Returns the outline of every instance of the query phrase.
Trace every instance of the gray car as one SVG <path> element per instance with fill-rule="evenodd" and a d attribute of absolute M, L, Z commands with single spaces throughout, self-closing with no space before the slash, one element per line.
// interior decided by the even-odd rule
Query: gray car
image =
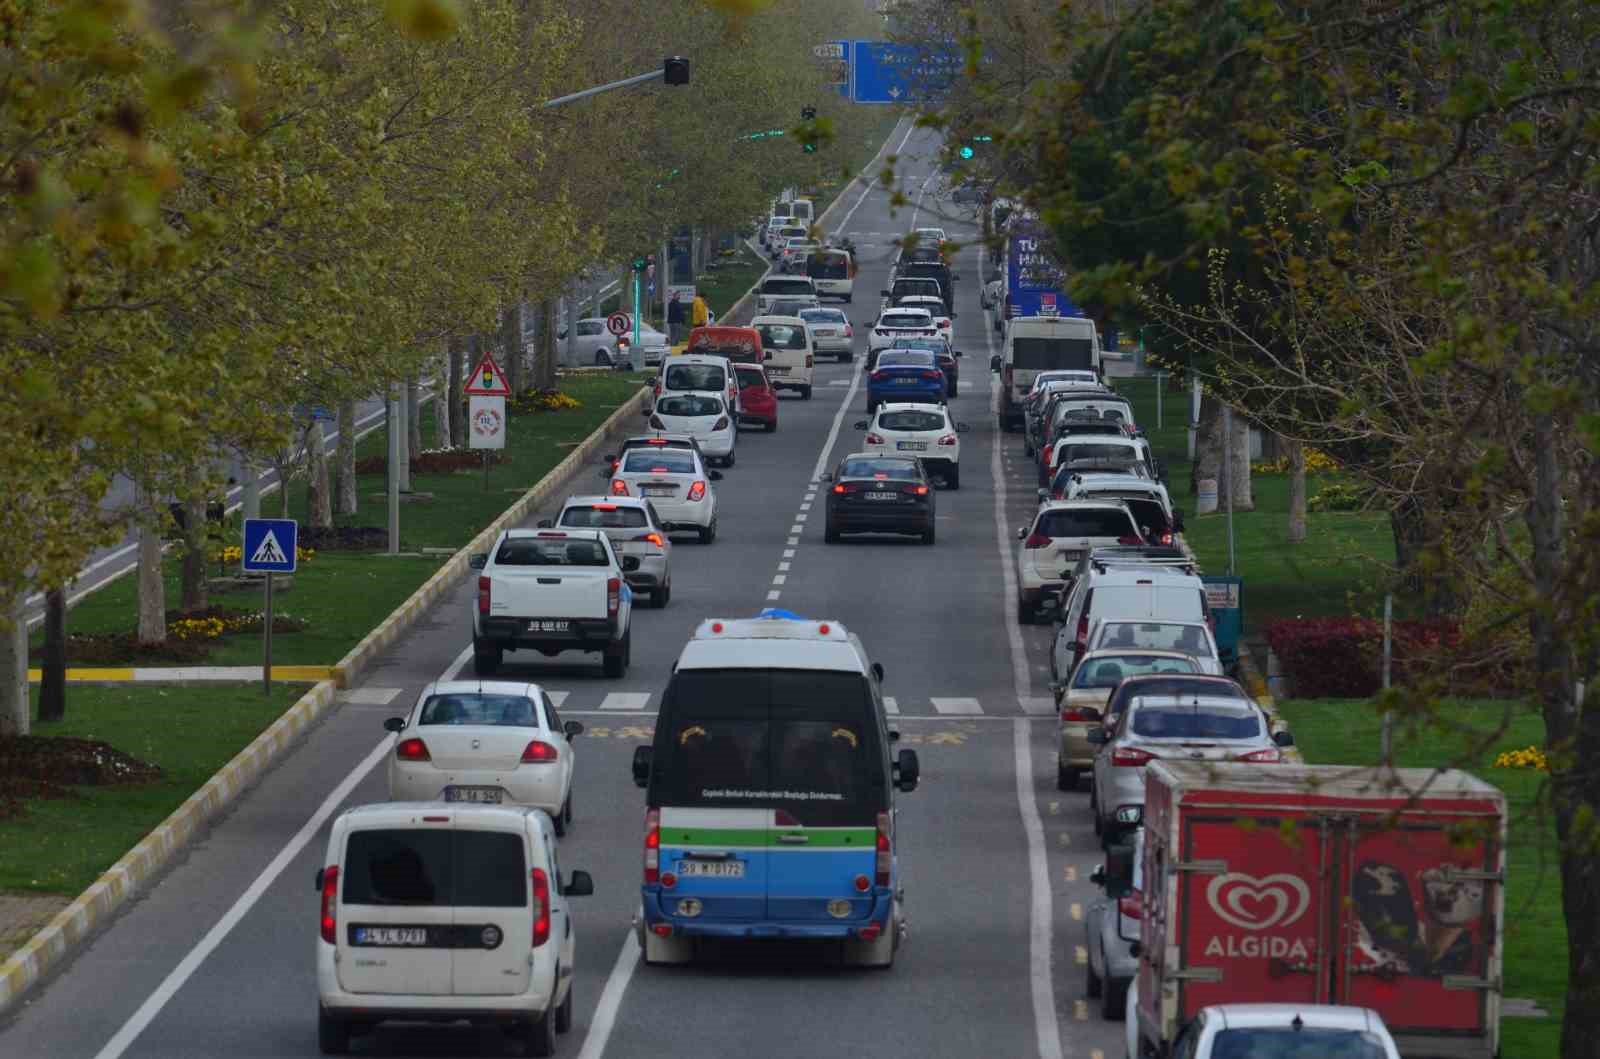
<path fill-rule="evenodd" d="M 851 361 L 853 353 L 853 328 L 843 310 L 836 308 L 802 308 L 797 314 L 806 322 L 816 354 L 836 355 L 841 362 Z"/>
<path fill-rule="evenodd" d="M 1124 1017 L 1126 994 L 1140 966 L 1131 946 L 1139 941 L 1142 913 L 1142 863 L 1143 829 L 1139 828 L 1125 841 L 1108 850 L 1106 862 L 1095 869 L 1089 880 L 1102 889 L 1100 895 L 1087 907 L 1085 919 L 1087 961 L 1085 967 L 1087 996 L 1100 999 L 1102 1018 L 1118 1021 Z"/>
<path fill-rule="evenodd" d="M 662 608 L 669 603 L 672 587 L 670 538 L 650 501 L 646 498 L 611 495 L 569 497 L 555 520 L 540 521 L 539 528 L 565 527 L 602 530 L 610 540 L 619 558 L 635 557 L 639 560 L 638 569 L 626 571 L 623 576 L 635 594 L 648 597 L 651 607 Z"/>

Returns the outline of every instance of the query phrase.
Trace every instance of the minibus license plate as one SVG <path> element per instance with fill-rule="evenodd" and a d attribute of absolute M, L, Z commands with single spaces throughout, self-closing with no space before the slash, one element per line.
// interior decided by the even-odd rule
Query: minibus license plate
<path fill-rule="evenodd" d="M 427 945 L 427 929 L 423 927 L 359 927 L 354 930 L 356 944 L 362 946 L 422 947 Z"/>
<path fill-rule="evenodd" d="M 677 863 L 677 874 L 681 877 L 743 878 L 745 873 L 745 865 L 743 861 L 734 860 L 720 861 L 707 861 L 681 860 Z"/>

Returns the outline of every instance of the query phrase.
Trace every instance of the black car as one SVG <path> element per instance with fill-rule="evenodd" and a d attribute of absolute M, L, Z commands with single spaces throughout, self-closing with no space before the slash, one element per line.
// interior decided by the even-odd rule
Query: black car
<path fill-rule="evenodd" d="M 925 545 L 935 543 L 935 490 L 921 460 L 913 457 L 886 455 L 851 454 L 842 460 L 834 473 L 823 476 L 828 486 L 824 540 L 836 544 L 845 533 L 881 533 L 919 536 Z"/>

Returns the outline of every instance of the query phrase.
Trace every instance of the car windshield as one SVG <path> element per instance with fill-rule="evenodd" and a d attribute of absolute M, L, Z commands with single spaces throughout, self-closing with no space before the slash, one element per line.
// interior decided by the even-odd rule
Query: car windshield
<path fill-rule="evenodd" d="M 494 558 L 494 564 L 504 566 L 571 566 L 604 567 L 609 565 L 609 556 L 603 544 L 599 540 L 585 538 L 569 539 L 563 534 L 549 536 L 509 538 L 502 543 Z"/>
<path fill-rule="evenodd" d="M 763 372 L 759 370 L 746 370 L 736 369 L 736 379 L 741 391 L 750 389 L 763 390 L 768 388 L 768 382 Z"/>
<path fill-rule="evenodd" d="M 893 289 L 893 295 L 898 298 L 910 296 L 926 296 L 942 301 L 942 294 L 940 286 L 936 280 L 928 279 L 902 279 L 895 282 Z"/>
<path fill-rule="evenodd" d="M 907 481 L 914 481 L 920 478 L 914 461 L 906 459 L 867 457 L 856 457 L 844 461 L 837 476 L 842 479 L 854 478 L 883 479 Z"/>
<path fill-rule="evenodd" d="M 689 393 L 682 394 L 665 394 L 656 402 L 655 411 L 661 415 L 683 417 L 700 417 L 718 415 L 724 410 L 721 398 L 707 394 Z"/>
<path fill-rule="evenodd" d="M 1209 657 L 1214 656 L 1210 643 L 1199 624 L 1185 623 L 1106 621 L 1102 628 L 1096 647 L 1133 647 L 1180 651 L 1189 654 L 1202 654 Z"/>
<path fill-rule="evenodd" d="M 894 339 L 889 349 L 913 349 L 935 354 L 937 350 L 929 345 L 930 339 L 923 337 L 902 337 Z"/>
<path fill-rule="evenodd" d="M 927 315 L 920 313 L 915 314 L 905 313 L 884 313 L 878 324 L 883 328 L 896 328 L 903 329 L 926 328 L 931 327 L 931 320 Z"/>
<path fill-rule="evenodd" d="M 1136 535 L 1137 529 L 1127 511 L 1119 508 L 1105 507 L 1101 508 L 1071 508 L 1048 510 L 1040 514 L 1033 532 L 1051 538 L 1109 537 L 1114 538 Z"/>
<path fill-rule="evenodd" d="M 1058 490 L 1064 485 L 1065 479 L 1074 474 L 1093 473 L 1104 473 L 1125 474 L 1148 479 L 1150 475 L 1144 464 L 1127 459 L 1109 459 L 1083 458 L 1069 461 L 1059 469 L 1052 484 Z"/>
<path fill-rule="evenodd" d="M 1194 673 L 1198 671 L 1193 659 L 1149 655 L 1119 654 L 1119 655 L 1088 660 L 1079 666 L 1072 687 L 1086 689 L 1113 688 L 1126 677 L 1160 673 Z"/>
<path fill-rule="evenodd" d="M 935 366 L 935 355 L 930 352 L 915 350 L 892 349 L 883 351 L 879 356 L 877 362 L 878 367 L 900 366 L 931 367 Z"/>
<path fill-rule="evenodd" d="M 844 313 L 837 309 L 807 308 L 799 314 L 808 323 L 826 325 L 830 324 L 843 325 L 848 322 Z"/>
<path fill-rule="evenodd" d="M 941 413 L 918 410 L 882 411 L 878 417 L 878 427 L 883 430 L 898 431 L 936 431 L 944 429 L 946 425 L 946 417 Z"/>
<path fill-rule="evenodd" d="M 726 386 L 726 378 L 724 370 L 721 366 L 713 364 L 675 364 L 668 367 L 663 386 L 669 390 L 704 391 L 719 392 Z"/>
<path fill-rule="evenodd" d="M 1136 698 L 1131 723 L 1133 733 L 1143 739 L 1226 740 L 1246 740 L 1261 737 L 1261 719 L 1259 713 L 1249 705 L 1207 704 L 1149 705 Z"/>
<path fill-rule="evenodd" d="M 775 349 L 805 350 L 806 346 L 806 336 L 804 328 L 786 324 L 762 324 L 757 326 L 761 334 L 764 348 Z"/>
<path fill-rule="evenodd" d="M 644 450 L 635 450 L 628 453 L 625 458 L 622 469 L 624 473 L 659 474 L 691 474 L 696 472 L 696 464 L 693 455 L 689 451 L 656 449 L 652 451 Z"/>
<path fill-rule="evenodd" d="M 642 528 L 648 524 L 646 513 L 640 506 L 605 504 L 567 507 L 563 512 L 559 524 L 566 527 L 587 528 Z"/>
<path fill-rule="evenodd" d="M 418 719 L 418 725 L 479 725 L 537 727 L 536 703 L 526 696 L 477 693 L 451 693 L 431 695 L 424 703 Z"/>
<path fill-rule="evenodd" d="M 762 286 L 762 293 L 771 296 L 794 295 L 812 295 L 816 293 L 814 287 L 809 279 L 791 278 L 793 279 L 773 278 L 765 281 Z"/>
<path fill-rule="evenodd" d="M 1211 1044 L 1210 1059 L 1384 1059 L 1388 1054 L 1379 1036 L 1363 1030 L 1283 1026 L 1226 1029 L 1218 1034 Z"/>

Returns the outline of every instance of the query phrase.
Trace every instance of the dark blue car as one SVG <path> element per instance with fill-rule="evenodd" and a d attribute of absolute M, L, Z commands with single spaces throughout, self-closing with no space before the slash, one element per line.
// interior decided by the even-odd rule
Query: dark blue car
<path fill-rule="evenodd" d="M 881 351 L 869 376 L 866 411 L 871 415 L 881 404 L 895 402 L 943 403 L 946 395 L 945 374 L 940 370 L 934 353 L 922 350 L 885 349 Z"/>

